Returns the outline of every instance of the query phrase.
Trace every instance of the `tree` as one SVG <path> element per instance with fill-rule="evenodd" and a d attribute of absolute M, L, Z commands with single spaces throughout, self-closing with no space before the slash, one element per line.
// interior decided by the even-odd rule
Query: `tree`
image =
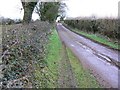
<path fill-rule="evenodd" d="M 21 0 L 24 11 L 23 22 L 25 24 L 29 23 L 31 20 L 33 11 L 35 6 L 36 6 L 37 2 L 37 0 L 34 2 L 25 2 L 25 0 Z"/>
<path fill-rule="evenodd" d="M 68 10 L 66 3 L 63 1 L 61 1 L 60 4 L 59 11 L 59 15 L 61 18 L 61 20 L 65 20 L 64 19 L 66 15 L 66 10 Z"/>
<path fill-rule="evenodd" d="M 51 22 L 55 21 L 58 15 L 58 12 L 60 4 L 59 2 L 40 2 L 36 8 L 36 12 L 40 17 L 41 21 L 47 21 Z"/>

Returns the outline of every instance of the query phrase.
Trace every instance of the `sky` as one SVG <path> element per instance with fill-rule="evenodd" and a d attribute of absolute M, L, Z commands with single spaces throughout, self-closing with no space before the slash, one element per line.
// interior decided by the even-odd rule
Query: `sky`
<path fill-rule="evenodd" d="M 24 10 L 23 9 L 21 10 L 22 7 L 21 0 L 0 0 L 0 16 L 3 16 L 7 18 L 16 19 L 22 19 L 24 14 Z M 32 17 L 33 17 L 34 20 L 38 19 L 39 17 L 35 12 Z"/>
<path fill-rule="evenodd" d="M 67 12 L 66 13 L 68 17 L 88 17 L 92 16 L 101 17 L 117 17 L 118 15 L 118 3 L 120 0 L 66 0 L 66 4 L 68 8 Z M 22 20 L 23 14 L 23 10 L 21 10 L 22 7 L 21 0 L 1 0 L 0 3 L 0 16 L 9 17 L 7 18 L 17 19 L 21 18 Z M 33 16 L 34 21 L 35 19 L 39 18 L 37 14 L 34 13 Z"/>
<path fill-rule="evenodd" d="M 117 17 L 118 15 L 118 3 L 120 0 L 69 0 L 67 1 L 67 5 L 69 9 L 69 10 L 67 14 L 68 16 L 77 17 L 81 16 L 82 18 L 82 16 L 85 17 L 93 16 L 102 17 Z"/>

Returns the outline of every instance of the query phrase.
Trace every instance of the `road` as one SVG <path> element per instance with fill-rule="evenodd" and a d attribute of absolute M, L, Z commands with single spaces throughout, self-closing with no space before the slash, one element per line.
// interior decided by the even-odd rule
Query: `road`
<path fill-rule="evenodd" d="M 62 42 L 64 42 L 67 47 L 71 49 L 71 50 L 80 61 L 82 63 L 83 67 L 91 71 L 91 72 L 96 78 L 100 83 L 102 85 L 107 88 L 116 88 L 120 87 L 119 82 L 118 82 L 120 78 L 118 77 L 120 72 L 119 65 L 118 63 L 120 63 L 118 57 L 118 55 L 120 52 L 113 50 L 101 45 L 94 42 L 81 36 L 76 34 L 72 32 L 66 28 L 60 23 L 57 23 L 57 27 L 56 27 L 60 38 Z"/>

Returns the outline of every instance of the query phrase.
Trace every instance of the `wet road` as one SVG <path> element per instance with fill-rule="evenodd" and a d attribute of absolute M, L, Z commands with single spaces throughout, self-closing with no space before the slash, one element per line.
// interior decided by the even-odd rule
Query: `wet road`
<path fill-rule="evenodd" d="M 60 38 L 62 42 L 64 42 L 67 47 L 70 48 L 75 55 L 79 59 L 82 64 L 84 68 L 89 69 L 91 72 L 104 87 L 107 87 L 118 88 L 118 86 L 120 87 L 118 84 L 118 82 L 120 78 L 118 78 L 118 75 L 120 71 L 119 68 L 118 51 L 114 51 L 108 48 L 94 42 L 90 40 L 76 34 L 70 31 L 66 28 L 60 23 L 58 23 L 57 26 L 58 33 Z"/>

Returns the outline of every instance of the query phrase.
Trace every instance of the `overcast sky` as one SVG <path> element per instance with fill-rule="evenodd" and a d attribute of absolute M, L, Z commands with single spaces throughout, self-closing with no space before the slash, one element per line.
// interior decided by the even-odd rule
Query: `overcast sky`
<path fill-rule="evenodd" d="M 96 15 L 98 17 L 117 17 L 118 13 L 118 3 L 120 0 L 67 0 L 66 3 L 68 7 L 67 16 L 72 17 L 77 17 L 81 16 L 80 17 L 84 16 L 84 17 L 86 16 L 91 17 L 89 16 Z M 21 0 L 1 0 L 0 3 L 0 16 L 8 17 L 13 19 L 18 18 L 16 19 L 21 18 L 22 20 L 23 14 L 23 10 L 21 11 L 22 6 L 21 4 Z M 39 17 L 35 14 L 33 14 L 33 19 L 37 19 Z"/>
<path fill-rule="evenodd" d="M 96 15 L 98 17 L 117 17 L 118 15 L 118 3 L 120 0 L 68 0 L 67 3 L 68 9 L 69 7 L 68 15 L 71 16 L 75 17 L 78 16 L 89 16 Z"/>
<path fill-rule="evenodd" d="M 0 16 L 2 16 L 14 19 L 20 19 L 18 18 L 22 19 L 23 17 L 23 10 L 21 10 L 22 7 L 21 0 L 0 0 Z M 38 15 L 34 13 L 33 15 L 33 19 L 37 19 L 40 17 Z"/>

